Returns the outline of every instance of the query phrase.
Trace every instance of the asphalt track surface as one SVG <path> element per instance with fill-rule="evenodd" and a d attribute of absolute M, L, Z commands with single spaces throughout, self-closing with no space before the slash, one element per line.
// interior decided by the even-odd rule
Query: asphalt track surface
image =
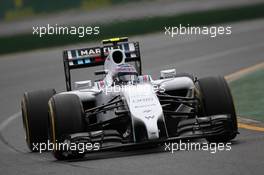
<path fill-rule="evenodd" d="M 212 174 L 216 175 L 229 174 L 263 174 L 264 168 L 264 133 L 256 131 L 240 129 L 240 134 L 232 143 L 232 147 L 231 151 L 223 151 L 213 154 L 208 151 L 178 151 L 173 154 L 169 152 L 164 152 L 164 147 L 142 150 L 132 150 L 125 152 L 111 152 L 87 156 L 86 160 L 71 162 L 62 162 L 56 161 L 50 153 L 30 153 L 26 146 L 24 139 L 25 134 L 22 127 L 21 115 L 19 111 L 20 100 L 24 91 L 53 87 L 60 91 L 64 90 L 64 78 L 61 54 L 61 48 L 34 51 L 21 54 L 8 55 L 0 57 L 0 143 L 0 174 L 105 174 L 189 174 Z M 206 36 L 186 36 L 171 38 L 163 33 L 158 33 L 132 38 L 130 39 L 140 41 L 142 54 L 144 74 L 152 74 L 155 78 L 161 69 L 175 66 L 178 72 L 189 72 L 194 73 L 199 76 L 220 75 L 227 75 L 243 68 L 257 64 L 264 61 L 264 56 L 263 52 L 264 44 L 264 20 L 258 20 L 231 24 L 232 28 L 232 35 L 213 38 Z M 91 69 L 86 72 L 77 73 L 75 77 L 79 79 L 90 79 Z M 72 47 L 80 47 L 85 45 L 81 45 Z"/>

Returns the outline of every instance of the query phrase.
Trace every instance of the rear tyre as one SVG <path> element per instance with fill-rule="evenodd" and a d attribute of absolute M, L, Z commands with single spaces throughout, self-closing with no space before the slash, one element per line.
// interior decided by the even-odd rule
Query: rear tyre
<path fill-rule="evenodd" d="M 34 145 L 38 145 L 41 143 L 47 143 L 48 137 L 49 139 L 48 132 L 48 102 L 51 97 L 56 93 L 54 89 L 49 89 L 45 90 L 41 90 L 30 92 L 28 92 L 24 93 L 21 103 L 22 114 L 23 124 L 24 127 L 26 132 L 26 141 L 28 146 L 31 151 L 35 152 L 40 151 L 34 147 Z"/>
<path fill-rule="evenodd" d="M 84 113 L 82 104 L 78 96 L 74 94 L 57 94 L 50 99 L 49 104 L 50 129 L 51 140 L 54 145 L 58 144 L 63 142 L 67 136 L 67 135 L 80 132 L 83 132 L 85 129 Z M 81 158 L 85 155 L 83 154 L 68 154 L 67 151 L 59 149 L 53 149 L 53 154 L 56 159 L 61 160 Z"/>
<path fill-rule="evenodd" d="M 206 137 L 207 141 L 212 142 L 227 142 L 235 138 L 237 134 L 237 119 L 234 105 L 232 96 L 229 88 L 226 81 L 223 77 L 205 77 L 207 78 L 202 78 L 198 80 L 199 85 L 201 93 L 203 104 L 204 109 L 203 112 L 205 116 L 224 114 L 228 114 L 231 116 L 231 120 L 228 126 L 230 127 L 228 131 L 224 134 L 222 134 L 212 137 Z"/>

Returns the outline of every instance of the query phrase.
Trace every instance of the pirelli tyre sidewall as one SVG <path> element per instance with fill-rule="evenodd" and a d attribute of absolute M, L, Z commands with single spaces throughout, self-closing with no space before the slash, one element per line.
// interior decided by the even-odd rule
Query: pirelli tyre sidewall
<path fill-rule="evenodd" d="M 230 124 L 231 128 L 228 128 L 232 131 L 227 133 L 212 137 L 207 137 L 206 139 L 210 142 L 226 142 L 231 140 L 235 138 L 237 134 L 237 118 L 232 96 L 230 90 L 226 81 L 224 77 L 218 76 L 216 77 L 208 77 L 202 78 L 198 80 L 198 84 L 201 94 L 203 106 L 203 115 L 209 116 L 212 115 L 225 114 L 229 114 L 231 117 L 231 122 Z"/>
<path fill-rule="evenodd" d="M 51 97 L 56 93 L 54 89 L 47 89 L 45 90 L 41 90 L 29 92 L 24 93 L 21 103 L 22 116 L 23 124 L 26 134 L 26 141 L 28 146 L 31 151 L 35 152 L 39 151 L 36 149 L 34 149 L 34 145 L 38 145 L 40 143 L 46 143 L 49 138 L 48 125 L 48 102 Z"/>
<path fill-rule="evenodd" d="M 53 152 L 54 157 L 59 160 L 64 160 L 68 159 L 81 158 L 85 155 L 83 154 L 75 154 L 73 155 L 65 153 L 68 150 L 61 150 L 60 148 L 56 148 L 56 145 L 63 142 L 67 135 L 81 132 L 85 132 L 85 128 L 84 113 L 82 104 L 78 96 L 74 94 L 57 94 L 50 99 L 49 104 L 49 109 L 50 131 L 51 141 L 55 146 Z"/>

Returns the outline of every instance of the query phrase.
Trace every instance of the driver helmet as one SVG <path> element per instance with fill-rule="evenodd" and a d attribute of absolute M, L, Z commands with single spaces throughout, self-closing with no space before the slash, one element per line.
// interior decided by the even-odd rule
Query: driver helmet
<path fill-rule="evenodd" d="M 121 84 L 129 84 L 129 83 L 133 84 L 138 81 L 138 74 L 136 70 L 132 65 L 126 63 L 118 65 L 115 69 L 113 78 L 114 82 L 114 83 Z"/>

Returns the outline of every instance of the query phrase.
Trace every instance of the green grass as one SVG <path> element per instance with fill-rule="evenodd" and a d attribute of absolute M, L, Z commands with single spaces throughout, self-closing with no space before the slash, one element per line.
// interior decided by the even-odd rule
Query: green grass
<path fill-rule="evenodd" d="M 260 70 L 245 76 L 235 81 L 230 83 L 230 85 L 233 96 L 235 103 L 236 108 L 238 115 L 242 116 L 247 117 L 261 121 L 264 121 L 264 69 L 260 69 Z"/>
<path fill-rule="evenodd" d="M 1 0 L 0 3 L 0 20 L 12 21 L 13 20 L 22 19 L 29 16 L 33 16 L 53 13 L 62 12 L 73 9 L 78 10 L 88 10 L 88 11 L 97 9 L 99 8 L 113 6 L 119 4 L 129 3 L 132 1 L 130 0 L 76 0 L 44 0 L 46 1 L 40 0 Z M 135 2 L 139 2 L 144 0 L 132 0 Z"/>
<path fill-rule="evenodd" d="M 89 42 L 101 40 L 101 39 L 119 36 L 130 36 L 149 33 L 156 32 L 164 32 L 164 26 L 177 26 L 180 24 L 185 25 L 189 24 L 192 26 L 210 25 L 228 22 L 238 21 L 259 18 L 264 17 L 264 3 L 261 4 L 239 7 L 215 10 L 206 11 L 202 12 L 196 12 L 185 14 L 169 16 L 155 17 L 125 21 L 119 21 L 107 24 L 91 24 L 86 26 L 100 26 L 100 35 L 87 36 L 83 38 L 80 38 L 76 35 L 46 35 L 40 38 L 36 35 L 32 35 L 32 33 L 27 34 L 3 37 L 0 37 L 0 54 L 4 54 L 8 53 L 19 52 L 35 49 L 52 47 L 83 42 Z"/>

